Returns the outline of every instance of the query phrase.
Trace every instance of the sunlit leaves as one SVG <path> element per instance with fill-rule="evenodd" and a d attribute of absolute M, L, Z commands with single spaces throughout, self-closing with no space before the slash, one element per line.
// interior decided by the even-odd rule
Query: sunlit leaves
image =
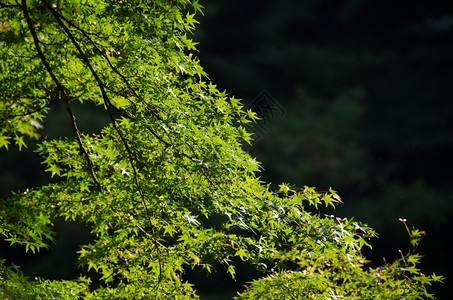
<path fill-rule="evenodd" d="M 203 8 L 204 8 L 199 2 L 199 0 L 193 0 L 192 3 L 193 9 L 194 7 L 195 12 L 199 12 L 199 13 L 203 14 Z"/>
<path fill-rule="evenodd" d="M 441 277 L 423 277 L 417 267 L 420 257 L 412 251 L 401 260 L 377 270 L 367 270 L 361 250 L 375 234 L 369 227 L 353 220 L 308 212 L 341 203 L 336 191 L 319 191 L 312 187 L 297 188 L 283 183 L 276 192 L 258 177 L 259 163 L 242 149 L 243 142 L 252 143 L 251 135 L 241 125 L 258 120 L 256 114 L 208 80 L 195 55 L 196 43 L 188 37 L 197 23 L 196 18 L 203 8 L 198 1 L 92 1 L 22 1 L 23 6 L 0 7 L 1 30 L 0 47 L 0 148 L 15 144 L 21 149 L 27 146 L 25 136 L 36 138 L 42 126 L 64 126 L 60 124 L 46 124 L 44 118 L 52 101 L 65 103 L 74 136 L 42 141 L 37 150 L 54 183 L 2 200 L 0 208 L 0 232 L 9 242 L 23 244 L 27 251 L 36 252 L 53 240 L 52 223 L 56 218 L 84 223 L 90 228 L 94 240 L 78 250 L 80 267 L 97 273 L 100 284 L 92 284 L 88 278 L 71 281 L 36 281 L 29 295 L 35 296 L 98 299 L 128 298 L 187 299 L 196 297 L 193 286 L 183 280 L 187 268 L 201 267 L 210 272 L 219 264 L 234 278 L 238 261 L 254 264 L 266 277 L 254 283 L 244 295 L 269 297 L 297 291 L 297 296 L 309 297 L 373 295 L 392 295 L 400 287 L 411 286 L 410 291 L 417 293 L 433 281 L 441 281 Z M 74 101 L 82 103 L 91 102 L 104 108 L 111 123 L 97 134 L 85 134 L 78 129 L 76 117 L 71 109 Z M 0 263 L 3 278 L 14 281 L 19 286 L 31 286 L 15 268 L 6 268 Z M 423 232 L 407 229 L 414 249 L 423 237 Z M 25 7 L 29 13 L 28 21 L 23 19 Z M 15 288 L 12 295 L 22 295 Z M 0 297 L 4 289 L 0 282 Z"/>
<path fill-rule="evenodd" d="M 240 249 L 236 251 L 235 256 L 239 256 L 241 260 L 245 260 L 246 256 L 247 258 L 247 253 L 245 249 Z"/>
<path fill-rule="evenodd" d="M 5 147 L 7 150 L 8 148 L 9 143 L 10 145 L 9 139 L 11 139 L 7 136 L 2 136 L 4 135 L 0 136 L 0 148 Z"/>

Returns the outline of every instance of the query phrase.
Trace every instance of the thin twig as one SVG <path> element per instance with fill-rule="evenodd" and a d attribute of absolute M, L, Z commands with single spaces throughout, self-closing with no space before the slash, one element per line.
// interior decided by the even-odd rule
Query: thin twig
<path fill-rule="evenodd" d="M 103 189 L 95 174 L 93 165 L 90 158 L 88 153 L 82 142 L 79 129 L 78 129 L 74 114 L 73 114 L 68 97 L 65 94 L 65 89 L 56 76 L 51 67 L 40 46 L 39 39 L 36 32 L 34 25 L 30 17 L 27 5 L 26 0 L 22 0 L 21 4 L 25 19 L 30 30 L 37 53 L 45 68 L 49 74 L 56 86 L 58 92 L 62 93 L 64 101 L 65 101 L 68 113 L 70 116 L 73 128 L 75 132 L 79 147 L 83 154 L 88 165 L 88 169 L 91 176 L 99 189 Z"/>
<path fill-rule="evenodd" d="M 54 10 L 54 9 L 47 1 L 43 0 L 44 4 L 54 17 L 58 24 L 59 24 L 73 44 L 84 62 L 89 69 L 95 80 L 101 92 L 102 97 L 106 105 L 106 107 L 115 130 L 119 136 L 121 141 L 125 148 L 128 158 L 130 164 L 134 174 L 135 184 L 139 193 L 144 208 L 146 212 L 146 216 L 148 219 L 151 227 L 152 223 L 149 214 L 149 210 L 146 201 L 145 196 L 140 183 L 138 173 L 134 161 L 133 153 L 121 130 L 117 125 L 117 123 L 112 111 L 112 108 L 115 108 L 110 99 L 105 89 L 102 81 L 83 50 L 67 26 L 63 22 L 61 18 L 59 13 Z"/>
<path fill-rule="evenodd" d="M 49 105 L 49 103 L 45 103 L 45 104 L 33 110 L 25 112 L 18 114 L 10 114 L 0 119 L 0 123 L 1 123 L 9 119 L 14 119 L 20 117 L 22 117 L 33 114 L 44 109 L 45 108 Z M 30 97 L 29 99 L 47 99 L 47 96 L 46 98 L 42 97 L 33 97 L 35 98 Z M 20 99 L 26 99 L 29 97 L 20 97 Z"/>

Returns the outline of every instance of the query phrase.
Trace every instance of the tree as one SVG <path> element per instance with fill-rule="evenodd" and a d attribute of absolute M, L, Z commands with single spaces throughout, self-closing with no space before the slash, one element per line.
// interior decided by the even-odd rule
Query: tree
<path fill-rule="evenodd" d="M 196 43 L 189 38 L 196 24 L 195 14 L 203 12 L 198 0 L 122 1 L 86 1 L 12 0 L 0 2 L 1 59 L 0 64 L 0 147 L 8 148 L 13 143 L 20 149 L 27 147 L 29 137 L 39 139 L 39 129 L 46 125 L 45 117 L 52 103 L 64 103 L 74 136 L 50 140 L 42 139 L 36 149 L 54 180 L 50 184 L 16 193 L 1 202 L 0 212 L 1 232 L 7 241 L 20 244 L 33 253 L 49 246 L 53 238 L 52 224 L 58 218 L 85 223 L 90 229 L 95 239 L 78 250 L 80 268 L 95 271 L 76 280 L 28 280 L 17 267 L 2 262 L 0 268 L 0 296 L 7 299 L 45 299 L 53 297 L 65 299 L 133 298 L 180 299 L 197 297 L 195 287 L 184 278 L 185 270 L 200 267 L 209 273 L 221 267 L 234 278 L 238 262 L 246 261 L 261 271 L 262 278 L 255 281 L 239 296 L 246 298 L 270 298 L 277 293 L 289 298 L 331 299 L 342 296 L 356 298 L 414 298 L 433 297 L 426 290 L 427 285 L 443 279 L 439 276 L 422 274 L 416 267 L 421 257 L 414 252 L 424 233 L 407 227 L 411 240 L 409 251 L 398 260 L 376 269 L 368 268 L 361 250 L 375 234 L 373 230 L 355 220 L 321 215 L 319 205 L 334 206 L 341 201 L 335 191 L 319 192 L 309 186 L 298 190 L 284 183 L 277 192 L 257 176 L 260 164 L 242 149 L 242 143 L 251 143 L 251 136 L 243 127 L 257 118 L 252 111 L 244 109 L 239 100 L 219 90 L 210 81 L 193 53 Z M 100 133 L 87 134 L 80 131 L 72 106 L 77 103 L 93 103 L 103 108 L 111 121 Z"/>

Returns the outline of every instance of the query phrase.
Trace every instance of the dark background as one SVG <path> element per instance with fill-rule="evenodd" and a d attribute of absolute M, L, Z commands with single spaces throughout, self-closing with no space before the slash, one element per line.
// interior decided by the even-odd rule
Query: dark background
<path fill-rule="evenodd" d="M 452 260 L 451 231 L 453 211 L 452 171 L 453 167 L 453 4 L 443 1 L 299 0 L 262 1 L 217 0 L 203 2 L 206 8 L 194 38 L 200 42 L 198 55 L 212 81 L 253 108 L 254 99 L 264 90 L 284 109 L 285 115 L 272 117 L 264 124 L 258 124 L 251 130 L 256 131 L 257 139 L 248 151 L 263 163 L 262 178 L 275 184 L 289 182 L 300 187 L 306 185 L 325 190 L 331 187 L 340 193 L 344 203 L 331 213 L 363 221 L 378 231 L 380 238 L 373 241 L 373 251 L 366 252 L 373 265 L 382 265 L 382 257 L 392 260 L 398 257 L 398 249 L 407 250 L 408 237 L 398 217 L 408 218 L 408 224 L 427 231 L 427 236 L 418 250 L 424 255 L 421 270 L 451 277 Z M 76 246 L 89 240 L 88 230 L 81 225 L 57 221 L 57 243 L 48 251 L 36 256 L 22 255 L 23 249 L 0 244 L 1 256 L 23 266 L 24 272 L 32 277 L 39 275 L 48 278 L 73 278 L 81 272 L 74 267 Z M 0 151 L 0 194 L 6 198 L 11 191 L 46 183 L 48 179 L 31 145 L 28 151 Z M 195 272 L 197 288 L 204 291 L 202 299 L 228 299 L 252 273 L 244 267 L 235 284 L 219 271 L 212 281 Z M 43 135 L 49 137 L 72 135 L 64 109 L 56 106 L 48 117 Z M 93 109 L 78 108 L 77 118 L 85 132 L 97 132 L 106 121 L 107 115 Z M 449 299 L 449 287 L 452 281 L 447 279 L 445 285 L 436 285 L 432 290 L 439 299 Z"/>
<path fill-rule="evenodd" d="M 309 185 L 324 190 L 331 187 L 339 192 L 344 202 L 332 213 L 361 220 L 377 230 L 380 237 L 373 242 L 373 251 L 366 254 L 376 266 L 382 264 L 382 256 L 390 260 L 398 257 L 398 250 L 407 251 L 408 236 L 398 218 L 407 218 L 409 225 L 427 231 L 419 250 L 424 256 L 421 270 L 452 277 L 452 241 L 453 193 L 452 189 L 453 149 L 453 3 L 449 1 L 282 0 L 254 1 L 219 0 L 205 1 L 206 11 L 195 38 L 200 41 L 198 54 L 211 80 L 250 106 L 263 89 L 286 110 L 284 117 L 267 118 L 264 132 L 261 124 L 256 125 L 257 141 L 249 150 L 263 165 L 262 178 L 275 183 L 290 182 L 298 186 Z M 447 279 L 444 286 L 437 284 L 433 289 L 439 299 L 449 299 L 451 280 Z"/>

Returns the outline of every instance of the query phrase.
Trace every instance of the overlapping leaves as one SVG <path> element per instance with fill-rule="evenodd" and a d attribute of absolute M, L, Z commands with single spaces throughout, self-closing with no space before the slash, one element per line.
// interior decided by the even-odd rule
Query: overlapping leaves
<path fill-rule="evenodd" d="M 363 270 L 365 262 L 360 250 L 374 234 L 369 228 L 351 220 L 309 213 L 305 206 L 334 205 L 340 200 L 335 192 L 319 193 L 311 187 L 296 192 L 283 184 L 279 193 L 274 192 L 255 175 L 260 165 L 241 148 L 241 143 L 250 141 L 250 135 L 240 126 L 256 118 L 250 111 L 245 111 L 238 100 L 219 90 L 209 82 L 194 53 L 196 43 L 188 38 L 196 23 L 195 15 L 203 7 L 196 1 L 89 1 L 12 0 L 0 2 L 1 31 L 0 94 L 0 149 L 13 141 L 20 147 L 25 146 L 23 136 L 38 138 L 38 131 L 52 102 L 64 102 L 74 131 L 74 137 L 43 141 L 37 149 L 55 183 L 21 193 L 3 201 L 0 208 L 1 232 L 11 243 L 20 243 L 33 252 L 47 245 L 52 238 L 52 222 L 58 217 L 87 224 L 95 237 L 94 241 L 80 247 L 79 267 L 95 271 L 101 277 L 96 284 L 83 277 L 78 281 L 37 281 L 31 294 L 52 296 L 59 287 L 58 298 L 141 298 L 176 299 L 196 297 L 193 286 L 183 280 L 186 268 L 201 267 L 209 271 L 219 263 L 234 277 L 236 260 L 248 261 L 270 276 L 254 284 L 249 296 L 270 280 L 282 289 L 281 278 L 296 276 L 301 283 L 296 287 L 307 293 L 324 294 L 325 289 L 339 282 L 349 282 L 351 289 L 363 285 L 362 277 L 379 282 L 374 272 Z M 104 108 L 111 121 L 99 134 L 85 134 L 79 131 L 72 107 L 73 101 L 94 103 Z M 0 295 L 9 296 L 30 284 L 15 269 L 2 266 L 1 273 Z M 413 281 L 402 273 L 391 281 L 396 285 L 414 284 L 415 293 L 434 278 Z M 409 263 L 416 265 L 419 257 L 411 256 Z M 324 287 L 317 293 L 313 286 Z"/>

